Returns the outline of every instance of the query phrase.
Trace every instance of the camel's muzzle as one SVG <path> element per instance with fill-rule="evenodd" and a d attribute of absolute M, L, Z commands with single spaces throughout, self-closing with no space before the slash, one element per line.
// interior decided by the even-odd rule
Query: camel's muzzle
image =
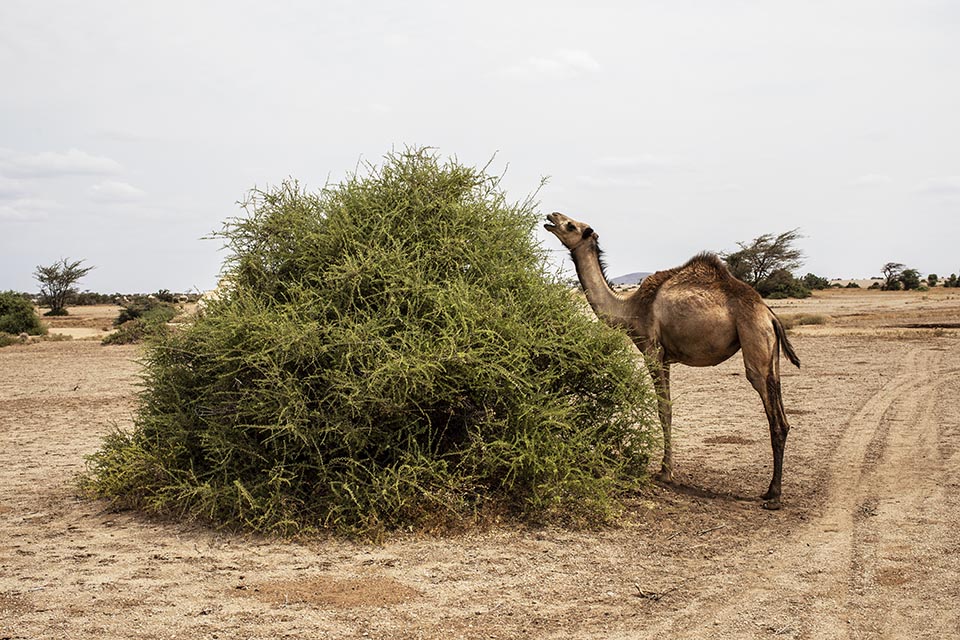
<path fill-rule="evenodd" d="M 554 231 L 559 223 L 557 219 L 557 213 L 552 213 L 545 216 L 549 223 L 544 224 L 544 228 L 549 231 Z"/>

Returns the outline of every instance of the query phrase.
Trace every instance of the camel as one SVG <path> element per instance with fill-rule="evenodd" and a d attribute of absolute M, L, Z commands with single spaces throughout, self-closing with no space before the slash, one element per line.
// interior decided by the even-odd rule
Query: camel
<path fill-rule="evenodd" d="M 548 215 L 544 228 L 553 233 L 570 252 L 588 302 L 600 320 L 625 331 L 645 357 L 658 397 L 658 411 L 663 433 L 663 459 L 657 479 L 665 483 L 672 482 L 673 463 L 671 438 L 670 365 L 713 366 L 721 363 L 742 349 L 747 378 L 760 396 L 768 419 L 773 453 L 773 475 L 767 492 L 762 495 L 765 509 L 780 509 L 783 451 L 789 427 L 782 402 L 779 361 L 780 345 L 791 363 L 799 367 L 800 362 L 779 319 L 754 289 L 731 274 L 725 264 L 713 253 L 701 253 L 679 267 L 655 273 L 644 279 L 639 289 L 627 295 L 614 292 L 605 276 L 597 235 L 591 226 L 555 212 Z"/>

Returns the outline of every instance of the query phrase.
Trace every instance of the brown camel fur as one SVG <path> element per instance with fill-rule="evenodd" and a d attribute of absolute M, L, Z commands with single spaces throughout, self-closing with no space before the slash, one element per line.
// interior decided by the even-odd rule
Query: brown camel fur
<path fill-rule="evenodd" d="M 774 466 L 768 491 L 762 496 L 766 509 L 778 509 L 780 504 L 783 452 L 789 426 L 782 403 L 779 362 L 781 344 L 790 361 L 799 368 L 800 362 L 778 318 L 753 288 L 733 276 L 717 256 L 707 253 L 697 255 L 681 267 L 655 273 L 644 280 L 639 289 L 627 295 L 613 291 L 604 274 L 597 234 L 590 226 L 558 213 L 551 213 L 545 228 L 557 236 L 570 251 L 587 300 L 599 318 L 611 326 L 624 329 L 647 359 L 659 400 L 659 415 L 663 431 L 664 453 L 658 479 L 665 482 L 672 481 L 670 365 L 676 363 L 692 366 L 712 366 L 721 363 L 742 349 L 747 378 L 761 397 L 769 423 Z"/>

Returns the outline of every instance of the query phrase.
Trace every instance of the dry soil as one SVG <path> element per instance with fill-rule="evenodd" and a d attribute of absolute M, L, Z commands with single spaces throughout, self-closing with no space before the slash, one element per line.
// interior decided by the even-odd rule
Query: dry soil
<path fill-rule="evenodd" d="M 97 339 L 41 342 L 0 348 L 0 638 L 960 638 L 960 329 L 960 293 L 938 289 L 925 294 L 835 290 L 775 305 L 777 312 L 800 323 L 790 332 L 803 369 L 782 362 L 784 398 L 792 428 L 787 444 L 782 511 L 763 511 L 758 497 L 769 481 L 771 452 L 762 406 L 743 375 L 739 355 L 716 368 L 674 368 L 676 484 L 651 486 L 634 498 L 620 528 L 586 532 L 502 527 L 450 537 L 399 535 L 378 546 L 327 539 L 289 541 L 221 532 L 205 527 L 109 510 L 104 503 L 77 499 L 74 478 L 109 429 L 129 426 L 138 373 L 137 347 L 102 347 Z M 100 330 L 104 310 L 74 308 L 72 326 Z"/>

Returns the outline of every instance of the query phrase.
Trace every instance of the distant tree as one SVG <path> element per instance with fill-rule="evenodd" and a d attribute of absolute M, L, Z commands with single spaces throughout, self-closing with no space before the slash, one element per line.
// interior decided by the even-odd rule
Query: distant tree
<path fill-rule="evenodd" d="M 921 281 L 919 272 L 915 269 L 904 269 L 900 275 L 900 282 L 902 285 L 904 290 L 915 290 L 921 287 Z"/>
<path fill-rule="evenodd" d="M 771 234 L 764 234 L 748 242 L 738 242 L 739 251 L 721 254 L 733 274 L 756 288 L 758 284 L 776 271 L 783 270 L 790 272 L 798 268 L 802 264 L 804 253 L 793 245 L 801 236 L 797 228 L 775 236 Z"/>
<path fill-rule="evenodd" d="M 829 280 L 811 273 L 807 273 L 800 281 L 801 284 L 808 289 L 813 290 L 823 290 L 829 288 L 830 284 Z"/>
<path fill-rule="evenodd" d="M 958 278 L 957 274 L 951 274 L 944 282 L 944 287 L 956 288 L 956 287 L 960 286 L 960 283 L 958 283 Z"/>
<path fill-rule="evenodd" d="M 928 286 L 932 288 L 937 286 L 939 279 L 937 273 L 932 273 L 927 275 L 927 282 Z"/>
<path fill-rule="evenodd" d="M 858 282 L 850 281 L 852 282 L 848 282 L 848 284 L 844 287 L 849 289 L 852 288 L 861 288 L 861 286 Z"/>
<path fill-rule="evenodd" d="M 905 267 L 903 263 L 888 262 L 882 267 L 881 272 L 885 281 L 881 288 L 884 290 L 899 290 L 901 287 L 900 277 Z"/>
<path fill-rule="evenodd" d="M 64 258 L 48 266 L 38 266 L 34 276 L 41 285 L 41 304 L 51 308 L 45 315 L 54 316 L 67 314 L 66 306 L 71 295 L 76 293 L 74 285 L 94 267 L 81 267 L 83 260 L 73 261 Z"/>

